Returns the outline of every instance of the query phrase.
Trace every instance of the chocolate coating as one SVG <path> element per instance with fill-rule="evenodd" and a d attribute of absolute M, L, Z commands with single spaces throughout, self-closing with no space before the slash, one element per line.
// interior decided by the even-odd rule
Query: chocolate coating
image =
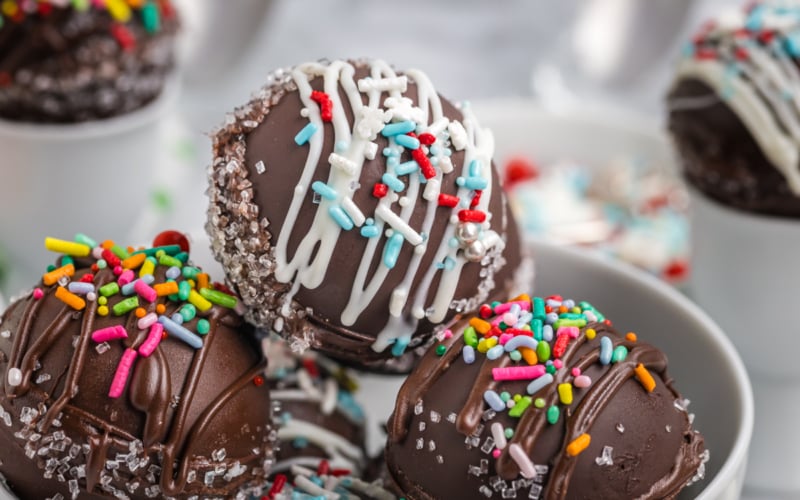
<path fill-rule="evenodd" d="M 703 462 L 707 460 L 701 436 L 693 428 L 666 371 L 667 361 L 665 355 L 646 343 L 628 341 L 604 323 L 591 323 L 581 329 L 577 338 L 570 340 L 560 358 L 565 365 L 553 373 L 554 381 L 531 395 L 525 388 L 533 379 L 495 382 L 492 369 L 527 365 L 526 361 L 514 362 L 507 353 L 494 360 L 479 352 L 471 365 L 462 358 L 465 341 L 461 333 L 467 324 L 465 320 L 450 326 L 454 336 L 441 342 L 447 349 L 441 354 L 431 349 L 402 387 L 388 427 L 390 433 L 385 454 L 390 473 L 405 497 L 413 500 L 444 498 L 477 499 L 500 494 L 505 498 L 534 498 L 557 499 L 674 498 L 683 487 L 702 476 Z M 486 390 L 542 398 L 541 408 L 532 402 L 519 417 L 502 410 L 493 415 L 483 397 Z M 626 359 L 605 365 L 598 362 L 600 338 L 609 337 L 614 347 L 623 346 L 628 350 Z M 572 370 L 576 366 L 593 381 L 588 388 L 572 387 L 572 403 L 565 403 L 556 389 L 559 384 L 575 382 Z M 509 450 L 518 445 L 536 467 L 536 473 L 527 477 Z M 634 377 L 634 369 L 640 362 L 655 379 L 655 387 L 650 393 Z M 491 426 L 497 423 L 514 433 L 502 447 L 494 440 Z M 589 446 L 574 455 L 567 451 L 574 440 L 585 433 L 591 436 Z M 611 448 L 611 464 L 597 463 L 607 445 Z M 561 410 L 556 424 L 547 422 L 551 406 Z M 585 336 L 589 327 L 597 332 L 593 341 Z M 496 459 L 491 453 L 502 448 Z"/>
<path fill-rule="evenodd" d="M 82 11 L 72 7 L 50 7 L 47 14 L 31 13 L 20 18 L 5 18 L 0 30 L 0 117 L 10 120 L 43 123 L 71 123 L 103 119 L 128 113 L 143 107 L 159 96 L 174 67 L 174 48 L 178 22 L 169 0 L 159 0 L 147 8 L 158 12 L 158 30 L 146 29 L 141 9 L 133 9 L 129 21 L 122 23 L 114 20 L 108 11 L 95 7 Z"/>
<path fill-rule="evenodd" d="M 44 288 L 44 296 L 38 300 L 30 293 L 12 304 L 2 317 L 0 348 L 0 423 L 0 474 L 5 477 L 12 492 L 21 498 L 42 498 L 60 493 L 67 498 L 105 498 L 124 493 L 130 498 L 174 497 L 183 498 L 199 495 L 232 497 L 238 493 L 260 490 L 272 461 L 274 438 L 267 416 L 271 407 L 268 387 L 253 382 L 267 365 L 252 337 L 252 330 L 233 310 L 214 306 L 183 325 L 195 332 L 200 319 L 209 320 L 210 330 L 203 338 L 203 346 L 197 350 L 169 335 L 162 340 L 149 357 L 139 354 L 121 397 L 111 398 L 108 392 L 124 350 L 140 348 L 149 331 L 137 329 L 135 313 L 98 315 L 98 301 L 87 300 L 86 308 L 77 312 L 55 296 L 56 286 Z M 122 325 L 129 337 L 106 342 L 104 353 L 90 337 L 95 330 Z M 118 278 L 108 268 L 97 272 L 93 282 L 99 287 Z M 157 303 L 165 303 L 167 316 L 175 313 L 176 303 L 164 297 L 142 306 L 153 312 Z M 73 281 L 90 272 L 87 262 L 77 263 Z M 123 298 L 118 294 L 108 297 L 109 306 L 117 303 Z M 165 266 L 158 266 L 157 277 L 163 283 Z M 20 385 L 14 379 L 17 368 L 23 376 Z"/>
<path fill-rule="evenodd" d="M 277 279 L 274 273 L 282 271 L 275 252 L 290 214 L 297 210 L 285 242 L 287 258 L 292 260 L 305 237 L 314 232 L 328 215 L 317 209 L 320 202 L 307 187 L 316 181 L 327 182 L 333 174 L 329 156 L 337 150 L 334 141 L 336 120 L 322 124 L 319 159 L 309 177 L 304 167 L 310 154 L 308 144 L 298 146 L 293 137 L 310 122 L 300 111 L 309 107 L 292 76 L 296 68 L 275 73 L 268 85 L 246 106 L 238 110 L 214 138 L 214 164 L 212 168 L 208 230 L 214 251 L 249 310 L 246 317 L 259 326 L 275 330 L 302 349 L 308 345 L 352 364 L 380 370 L 392 369 L 392 347 L 374 350 L 373 345 L 388 322 L 393 291 L 400 289 L 416 254 L 414 245 L 403 244 L 395 263 L 376 288 L 373 298 L 352 323 L 342 322 L 343 311 L 356 293 L 356 280 L 363 256 L 369 254 L 373 240 L 361 235 L 358 228 L 325 235 L 320 242 L 335 242 L 329 266 L 317 286 L 299 286 L 297 273 L 288 282 Z M 491 252 L 479 262 L 465 262 L 445 319 L 473 308 L 499 290 L 504 297 L 512 286 L 522 257 L 516 225 L 506 203 L 494 164 L 482 167 L 491 178 L 491 193 L 485 211 L 491 214 L 490 225 L 504 243 L 505 250 Z M 417 293 L 423 294 L 426 306 L 431 303 L 445 271 L 438 271 L 430 282 L 425 282 L 425 272 L 438 264 L 435 248 L 446 246 L 453 208 L 437 207 L 430 229 L 425 231 L 425 252 L 407 289 L 408 300 L 400 317 L 408 322 L 413 313 L 410 302 Z M 378 150 L 374 159 L 364 159 L 356 184 L 349 193 L 353 202 L 370 218 L 380 203 L 372 190 L 387 171 L 387 158 L 381 154 L 391 142 L 379 132 L 372 140 Z M 317 75 L 308 81 L 311 90 L 331 92 L 332 87 L 339 93 L 334 112 L 351 127 L 355 120 L 347 87 Z M 454 172 L 441 180 L 441 194 L 457 194 L 456 178 L 465 168 L 465 152 L 455 147 L 450 157 Z M 414 321 L 409 351 L 429 340 L 433 326 L 425 317 Z M 424 224 L 428 203 L 418 201 L 403 219 L 417 232 Z M 381 237 L 367 268 L 370 277 L 382 271 L 387 238 Z M 428 90 L 428 81 L 423 91 L 411 75 L 402 96 L 416 106 Z M 354 62 L 352 80 L 357 82 L 375 72 L 375 61 Z M 464 113 L 446 100 L 441 98 L 441 113 L 451 121 L 465 121 Z M 406 186 L 399 194 L 414 199 L 417 192 Z M 400 153 L 399 164 L 411 160 L 408 149 Z M 295 208 L 297 187 L 307 192 Z M 369 100 L 366 92 L 359 94 L 360 103 L 366 104 Z M 392 94 L 383 92 L 375 101 L 382 102 Z M 394 203 L 390 210 L 399 215 L 403 210 Z M 341 61 L 319 64 L 323 68 Z"/>

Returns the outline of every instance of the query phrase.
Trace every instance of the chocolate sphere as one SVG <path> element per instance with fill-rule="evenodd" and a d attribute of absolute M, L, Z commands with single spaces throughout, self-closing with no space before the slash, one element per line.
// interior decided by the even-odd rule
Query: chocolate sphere
<path fill-rule="evenodd" d="M 576 303 L 556 297 L 530 299 L 524 295 L 510 302 L 485 306 L 480 315 L 449 325 L 403 385 L 390 421 L 386 457 L 389 473 L 406 499 L 441 498 L 478 499 L 486 498 L 565 499 L 673 498 L 684 486 L 702 477 L 707 456 L 701 436 L 692 429 L 685 402 L 672 386 L 664 353 L 629 334 L 621 336 L 590 303 Z"/>
<path fill-rule="evenodd" d="M 34 289 L 10 305 L 0 323 L 0 418 L 0 471 L 12 493 L 21 498 L 43 498 L 61 494 L 65 498 L 184 498 L 204 496 L 233 498 L 260 491 L 273 460 L 274 434 L 268 416 L 272 406 L 262 374 L 266 364 L 250 328 L 232 308 L 236 300 L 220 287 L 213 288 L 199 268 L 185 262 L 189 255 L 177 245 L 131 252 L 107 241 L 101 247 L 84 239 L 79 242 L 56 241 L 54 246 L 74 255 L 61 257 L 59 267 L 46 273 Z"/>
<path fill-rule="evenodd" d="M 214 252 L 247 308 L 247 318 L 255 324 L 282 334 L 296 350 L 311 346 L 350 363 L 385 368 L 387 358 L 398 357 L 429 339 L 432 324 L 451 319 L 513 285 L 521 259 L 516 225 L 509 211 L 492 160 L 494 139 L 482 128 L 468 106 L 458 108 L 440 96 L 425 74 L 415 69 L 401 74 L 380 59 L 354 62 L 340 61 L 308 63 L 274 73 L 249 104 L 235 111 L 214 137 L 214 162 L 210 171 L 208 230 Z M 466 222 L 478 225 L 476 239 L 470 244 L 457 238 L 458 224 Z"/>

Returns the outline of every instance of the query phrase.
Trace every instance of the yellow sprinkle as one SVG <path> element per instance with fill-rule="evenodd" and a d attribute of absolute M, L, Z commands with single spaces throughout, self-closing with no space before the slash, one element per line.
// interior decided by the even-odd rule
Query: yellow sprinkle
<path fill-rule="evenodd" d="M 153 288 L 156 292 L 158 296 L 163 296 L 177 294 L 179 290 L 178 282 L 170 281 L 172 282 L 167 282 L 153 285 Z"/>
<path fill-rule="evenodd" d="M 591 441 L 590 434 L 584 433 L 579 436 L 571 442 L 569 444 L 566 449 L 567 454 L 573 457 L 578 455 L 586 449 L 589 445 Z"/>
<path fill-rule="evenodd" d="M 563 383 L 558 385 L 558 392 L 561 404 L 568 405 L 572 404 L 573 400 L 572 385 L 569 383 Z"/>
<path fill-rule="evenodd" d="M 491 328 L 491 324 L 488 322 L 476 317 L 474 317 L 469 320 L 469 324 L 477 331 L 482 334 L 488 333 Z"/>
<path fill-rule="evenodd" d="M 647 392 L 651 392 L 655 389 L 656 383 L 649 371 L 644 367 L 642 363 L 640 363 L 634 368 L 635 377 L 645 389 Z"/>
<path fill-rule="evenodd" d="M 73 264 L 68 264 L 47 273 L 43 275 L 42 280 L 44 285 L 51 286 L 58 282 L 62 277 L 71 277 L 75 274 L 75 269 Z"/>
<path fill-rule="evenodd" d="M 633 332 L 628 332 L 625 337 L 626 339 L 627 340 L 631 342 L 636 342 L 637 340 L 637 335 Z"/>
<path fill-rule="evenodd" d="M 97 314 L 100 316 L 107 316 L 109 312 L 109 310 L 107 306 L 106 305 L 102 305 L 97 308 Z"/>
<path fill-rule="evenodd" d="M 123 23 L 128 21 L 131 17 L 131 9 L 125 1 L 121 0 L 106 0 L 105 4 L 108 11 L 115 20 Z"/>
<path fill-rule="evenodd" d="M 197 288 L 200 289 L 209 288 L 209 275 L 206 273 L 201 273 L 197 275 Z"/>
<path fill-rule="evenodd" d="M 153 275 L 155 268 L 155 264 L 151 259 L 146 259 L 143 263 L 140 269 L 139 276 L 140 278 L 146 275 Z"/>
<path fill-rule="evenodd" d="M 191 290 L 189 293 L 188 302 L 195 306 L 198 310 L 202 312 L 206 311 L 212 307 L 212 303 L 207 300 L 194 290 Z"/>
<path fill-rule="evenodd" d="M 16 3 L 12 0 L 6 0 L 2 2 L 2 13 L 9 17 L 13 16 L 17 13 L 18 7 Z"/>
<path fill-rule="evenodd" d="M 478 352 L 482 353 L 486 353 L 489 349 L 486 344 L 486 340 L 487 339 L 483 338 L 479 340 L 477 347 Z"/>
<path fill-rule="evenodd" d="M 523 358 L 528 364 L 532 366 L 538 364 L 538 358 L 535 350 L 530 348 L 524 347 L 519 347 L 518 349 Z"/>
<path fill-rule="evenodd" d="M 45 248 L 50 251 L 67 255 L 78 257 L 84 257 L 90 255 L 91 249 L 89 246 L 79 243 L 47 237 L 45 240 Z"/>
<path fill-rule="evenodd" d="M 121 261 L 121 265 L 123 269 L 127 269 L 131 270 L 139 268 L 144 262 L 146 258 L 146 254 L 140 253 L 141 254 L 136 254 Z"/>
<path fill-rule="evenodd" d="M 494 347 L 498 344 L 498 338 L 496 337 L 490 337 L 486 339 L 486 344 L 488 347 L 490 349 Z"/>
<path fill-rule="evenodd" d="M 596 331 L 594 329 L 590 328 L 588 329 L 586 329 L 585 334 L 587 339 L 590 340 L 594 339 L 596 335 Z"/>
<path fill-rule="evenodd" d="M 70 292 L 65 288 L 60 286 L 56 289 L 55 296 L 57 298 L 69 306 L 76 310 L 81 310 L 86 307 L 86 303 L 83 299 L 76 295 Z"/>

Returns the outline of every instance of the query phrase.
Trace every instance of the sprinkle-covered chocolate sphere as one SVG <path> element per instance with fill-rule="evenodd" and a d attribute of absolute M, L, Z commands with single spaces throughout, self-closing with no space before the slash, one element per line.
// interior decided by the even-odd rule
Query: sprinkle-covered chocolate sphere
<path fill-rule="evenodd" d="M 412 500 L 436 498 L 482 499 L 487 498 L 562 499 L 673 498 L 684 486 L 702 478 L 708 456 L 702 437 L 692 427 L 686 401 L 676 392 L 666 371 L 668 361 L 662 352 L 638 339 L 634 333 L 620 335 L 592 305 L 555 296 L 530 298 L 526 294 L 508 302 L 483 305 L 478 315 L 457 322 L 439 332 L 435 343 L 402 387 L 388 425 L 389 437 L 385 454 L 389 472 L 404 497 Z"/>
<path fill-rule="evenodd" d="M 234 310 L 237 300 L 188 260 L 188 253 L 178 245 L 139 249 L 124 248 L 109 241 L 99 243 L 79 234 L 74 241 L 47 239 L 46 246 L 62 255 L 33 290 L 11 304 L 1 319 L 0 339 L 0 471 L 12 493 L 21 498 L 135 498 L 244 497 L 248 492 L 259 492 L 273 462 L 274 432 L 271 426 L 269 389 L 262 376 L 266 363 L 250 328 Z"/>
<path fill-rule="evenodd" d="M 106 118 L 127 113 L 145 106 L 160 94 L 174 66 L 175 37 L 178 26 L 177 17 L 170 0 L 105 0 L 101 2 L 86 0 L 5 0 L 0 11 L 0 118 L 18 121 L 50 123 L 71 123 Z"/>
<path fill-rule="evenodd" d="M 248 320 L 286 336 L 295 349 L 311 346 L 361 365 L 402 354 L 429 338 L 431 326 L 475 307 L 511 284 L 521 260 L 516 225 L 509 213 L 492 159 L 494 142 L 491 133 L 481 127 L 468 106 L 456 107 L 441 97 L 422 71 L 398 72 L 381 60 L 353 62 L 339 61 L 308 63 L 274 73 L 249 104 L 235 111 L 214 138 L 214 162 L 210 174 L 208 231 L 214 251 L 248 310 Z"/>
<path fill-rule="evenodd" d="M 751 2 L 746 9 L 736 9 L 705 23 L 686 46 L 667 100 L 670 131 L 680 154 L 688 180 L 706 195 L 724 204 L 740 209 L 774 215 L 800 217 L 800 71 L 800 7 L 784 2 Z"/>

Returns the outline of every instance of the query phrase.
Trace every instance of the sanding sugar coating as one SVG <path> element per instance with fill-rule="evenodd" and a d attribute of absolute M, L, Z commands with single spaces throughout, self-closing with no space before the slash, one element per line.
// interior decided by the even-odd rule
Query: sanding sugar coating
<path fill-rule="evenodd" d="M 686 401 L 676 392 L 667 373 L 666 355 L 629 333 L 622 337 L 593 305 L 553 296 L 547 298 L 522 296 L 509 303 L 482 306 L 480 314 L 451 324 L 441 335 L 403 385 L 388 425 L 389 437 L 385 454 L 390 475 L 407 500 L 439 498 L 480 499 L 486 498 L 561 499 L 674 498 L 682 488 L 702 478 L 709 456 L 702 437 L 692 427 Z"/>
<path fill-rule="evenodd" d="M 687 178 L 705 194 L 720 202 L 740 209 L 774 215 L 800 217 L 800 37 L 800 5 L 782 2 L 749 2 L 747 8 L 733 8 L 716 18 L 706 22 L 685 46 L 667 102 L 669 113 L 669 127 L 684 164 Z"/>
<path fill-rule="evenodd" d="M 90 1 L 8 0 L 3 2 L 0 11 L 0 117 L 8 120 L 43 123 L 71 123 L 102 119 L 129 113 L 150 103 L 160 95 L 175 66 L 175 40 L 178 29 L 178 18 L 170 0 L 150 0 L 134 2 L 123 0 Z"/>
<path fill-rule="evenodd" d="M 214 162 L 210 171 L 208 230 L 214 253 L 248 309 L 246 317 L 257 325 L 281 333 L 297 351 L 310 346 L 356 364 L 367 365 L 402 354 L 430 338 L 431 325 L 477 307 L 492 294 L 511 285 L 521 260 L 516 226 L 509 211 L 492 161 L 494 142 L 491 133 L 481 128 L 467 105 L 459 109 L 440 97 L 426 75 L 416 69 L 401 74 L 381 60 L 351 62 L 340 61 L 308 63 L 274 73 L 249 104 L 235 111 L 214 137 Z"/>
<path fill-rule="evenodd" d="M 47 271 L 36 288 L 11 304 L 0 321 L 0 473 L 18 498 L 133 498 L 244 498 L 260 492 L 274 460 L 275 434 L 268 417 L 272 404 L 262 374 L 267 365 L 251 329 L 233 309 L 216 304 L 232 297 L 188 261 L 188 254 L 177 245 L 131 251 L 107 241 L 99 244 L 82 235 L 73 242 L 48 239 L 48 248 L 73 254 L 59 257 L 58 267 Z"/>

